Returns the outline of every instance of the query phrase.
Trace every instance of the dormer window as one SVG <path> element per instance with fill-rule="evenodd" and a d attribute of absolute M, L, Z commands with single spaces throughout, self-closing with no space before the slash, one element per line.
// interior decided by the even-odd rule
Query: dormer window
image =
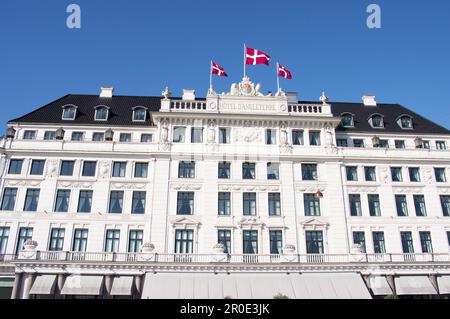
<path fill-rule="evenodd" d="M 95 114 L 95 120 L 98 121 L 106 121 L 108 120 L 109 112 L 109 108 L 105 106 L 98 106 L 94 109 L 96 109 Z"/>
<path fill-rule="evenodd" d="M 402 115 L 397 121 L 398 125 L 403 129 L 413 129 L 413 124 L 412 117 L 408 115 Z"/>
<path fill-rule="evenodd" d="M 373 128 L 384 128 L 384 121 L 383 116 L 379 114 L 374 114 L 376 115 L 371 115 L 373 116 L 369 119 L 369 123 L 372 127 Z"/>
<path fill-rule="evenodd" d="M 133 111 L 133 122 L 144 122 L 146 121 L 147 109 L 148 108 L 140 107 L 135 107 Z"/>
<path fill-rule="evenodd" d="M 354 120 L 353 115 L 349 113 L 344 113 L 346 114 L 342 114 L 342 118 L 341 123 L 342 127 L 347 128 L 354 127 Z"/>
<path fill-rule="evenodd" d="M 63 106 L 63 112 L 62 119 L 65 120 L 75 120 L 76 116 L 77 107 L 73 105 L 65 105 L 67 106 Z"/>

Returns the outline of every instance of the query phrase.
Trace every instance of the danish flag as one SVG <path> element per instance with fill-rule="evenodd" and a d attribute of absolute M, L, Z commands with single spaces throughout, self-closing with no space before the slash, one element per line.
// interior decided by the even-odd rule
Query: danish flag
<path fill-rule="evenodd" d="M 250 48 L 246 48 L 246 64 L 249 65 L 265 64 L 268 65 L 271 58 L 269 55 L 261 51 L 254 49 Z"/>
<path fill-rule="evenodd" d="M 213 61 L 211 61 L 211 70 L 212 74 L 214 74 L 225 77 L 228 77 L 227 73 L 224 71 L 225 70 Z"/>
<path fill-rule="evenodd" d="M 283 77 L 287 79 L 292 79 L 292 73 L 283 66 L 278 63 L 278 75 L 279 77 Z"/>

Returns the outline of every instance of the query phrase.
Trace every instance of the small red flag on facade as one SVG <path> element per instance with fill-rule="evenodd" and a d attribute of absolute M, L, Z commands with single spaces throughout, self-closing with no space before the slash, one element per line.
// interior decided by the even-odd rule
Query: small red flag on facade
<path fill-rule="evenodd" d="M 281 77 L 288 79 L 292 79 L 292 73 L 287 69 L 283 66 L 279 64 L 278 65 L 278 76 Z"/>
<path fill-rule="evenodd" d="M 253 65 L 262 64 L 269 65 L 269 62 L 271 58 L 269 55 L 259 50 L 254 49 L 250 48 L 246 48 L 246 64 L 249 65 Z"/>
<path fill-rule="evenodd" d="M 211 61 L 212 65 L 211 66 L 211 73 L 217 75 L 224 77 L 228 77 L 227 73 L 224 71 L 225 70 L 213 61 Z"/>

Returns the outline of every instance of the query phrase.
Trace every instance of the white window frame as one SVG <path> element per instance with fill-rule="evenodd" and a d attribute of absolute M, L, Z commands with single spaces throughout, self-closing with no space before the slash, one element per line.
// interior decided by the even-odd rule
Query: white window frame
<path fill-rule="evenodd" d="M 369 123 L 372 128 L 377 129 L 384 129 L 385 127 L 384 115 L 377 113 L 373 114 L 372 114 L 368 120 Z M 375 127 L 373 124 L 373 118 L 375 117 L 377 116 L 381 117 L 381 124 L 383 124 L 379 127 Z"/>
<path fill-rule="evenodd" d="M 77 114 L 78 106 L 70 104 L 62 106 L 63 111 L 62 116 L 62 120 L 67 121 L 74 121 L 76 118 Z M 74 110 L 74 114 L 73 118 L 65 118 L 64 115 L 67 108 L 73 108 Z"/>
<path fill-rule="evenodd" d="M 147 118 L 147 110 L 149 109 L 143 106 L 135 106 L 137 107 L 133 107 L 133 111 L 132 120 L 134 122 L 142 122 L 140 123 L 146 122 Z M 135 119 L 135 115 L 137 110 L 144 110 L 145 112 L 144 120 L 137 120 Z"/>
<path fill-rule="evenodd" d="M 352 128 L 356 127 L 354 125 L 354 114 L 347 112 L 343 113 L 341 115 L 342 118 L 347 115 L 350 115 L 351 117 L 351 124 L 347 126 L 342 125 L 342 127 L 347 128 Z M 342 124 L 342 119 L 341 122 Z"/>
<path fill-rule="evenodd" d="M 95 107 L 95 111 L 94 120 L 97 121 L 102 121 L 104 122 L 108 121 L 109 117 L 109 107 L 104 105 L 100 105 Z M 106 109 L 106 118 L 104 119 L 98 119 L 97 116 L 98 113 L 97 113 L 99 109 Z"/>

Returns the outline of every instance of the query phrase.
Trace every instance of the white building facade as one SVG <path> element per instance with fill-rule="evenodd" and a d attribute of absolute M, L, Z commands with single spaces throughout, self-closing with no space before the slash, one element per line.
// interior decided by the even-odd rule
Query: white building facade
<path fill-rule="evenodd" d="M 247 77 L 226 93 L 218 94 L 211 90 L 205 99 L 196 98 L 194 90 L 184 90 L 183 98 L 173 98 L 167 88 L 162 98 L 114 96 L 111 88 L 103 88 L 100 96 L 68 95 L 8 124 L 7 136 L 1 141 L 0 272 L 5 294 L 15 298 L 75 298 L 80 296 L 102 298 L 271 298 L 279 294 L 290 298 L 363 298 L 391 296 L 436 296 L 450 294 L 450 150 L 450 131 L 397 104 L 377 104 L 374 97 L 365 96 L 362 103 L 331 103 L 323 94 L 319 102 L 299 102 L 296 94 L 281 92 L 265 95 Z M 333 292 L 326 286 L 341 287 Z"/>

